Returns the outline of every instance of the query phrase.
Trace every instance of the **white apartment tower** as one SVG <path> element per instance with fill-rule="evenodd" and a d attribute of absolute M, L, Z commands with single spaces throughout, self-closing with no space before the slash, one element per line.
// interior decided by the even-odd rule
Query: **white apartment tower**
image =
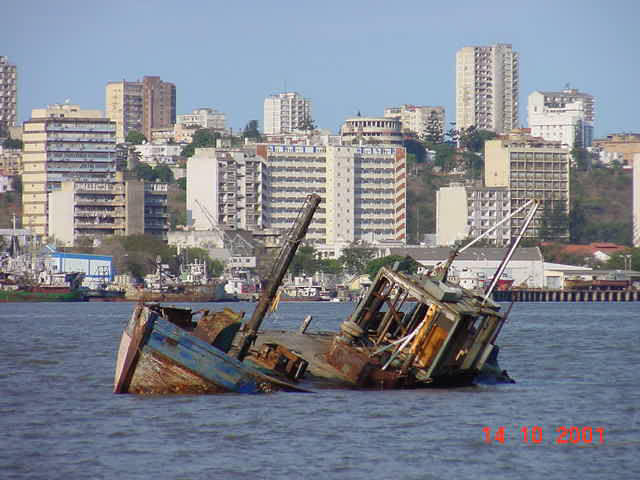
<path fill-rule="evenodd" d="M 586 148 L 592 145 L 595 113 L 594 96 L 568 88 L 562 91 L 535 91 L 528 96 L 528 125 L 531 130 L 531 134 L 551 141 L 557 141 L 573 149 L 577 139 L 579 144 Z"/>
<path fill-rule="evenodd" d="M 311 100 L 304 98 L 296 92 L 289 92 L 269 96 L 264 100 L 264 134 L 270 135 L 275 134 L 291 133 L 296 131 L 305 130 L 308 126 L 312 118 L 311 113 Z"/>
<path fill-rule="evenodd" d="M 490 130 L 499 134 L 506 133 L 518 127 L 519 71 L 519 54 L 513 51 L 511 44 L 498 44 L 490 46 L 470 46 L 460 49 L 456 54 L 456 127 L 460 129 L 474 126 L 480 129 Z"/>
<path fill-rule="evenodd" d="M 115 123 L 104 117 L 100 110 L 82 110 L 76 105 L 65 104 L 63 105 L 52 105 L 45 109 L 36 109 L 32 111 L 32 118 L 24 124 L 23 143 L 23 190 L 22 194 L 23 216 L 23 227 L 31 229 L 39 235 L 49 236 L 48 219 L 49 193 L 60 189 L 63 182 L 70 180 L 82 182 L 111 181 L 115 176 L 116 168 L 115 164 L 116 148 L 115 138 L 116 127 Z"/>
<path fill-rule="evenodd" d="M 258 144 L 257 155 L 265 160 L 267 168 L 266 226 L 274 229 L 287 230 L 291 227 L 306 196 L 312 193 L 319 194 L 323 201 L 311 224 L 306 237 L 308 241 L 321 245 L 347 245 L 355 241 L 363 240 L 370 243 L 383 240 L 406 241 L 406 151 L 402 146 L 393 145 L 338 146 Z"/>
<path fill-rule="evenodd" d="M 239 149 L 197 148 L 194 155 L 187 162 L 187 224 L 198 230 L 233 229 L 255 230 L 263 227 L 263 161 L 252 153 Z"/>
<path fill-rule="evenodd" d="M 6 56 L 0 56 L 0 138 L 7 137 L 9 127 L 14 126 L 17 119 L 17 78 L 16 65 L 10 65 Z"/>

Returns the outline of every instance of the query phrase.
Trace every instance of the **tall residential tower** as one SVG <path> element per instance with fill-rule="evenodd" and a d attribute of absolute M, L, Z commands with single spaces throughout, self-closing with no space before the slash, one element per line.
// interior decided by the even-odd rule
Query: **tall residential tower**
<path fill-rule="evenodd" d="M 103 116 L 103 112 L 96 110 L 82 110 L 76 105 L 50 105 L 45 109 L 36 109 L 32 111 L 32 118 L 24 124 L 23 143 L 24 141 L 22 184 L 23 227 L 29 228 L 37 234 L 46 236 L 51 235 L 49 227 L 49 208 L 50 194 L 61 189 L 64 182 L 71 180 L 78 182 L 107 182 L 113 180 L 116 171 L 115 162 L 115 124 Z"/>
<path fill-rule="evenodd" d="M 165 82 L 156 76 L 145 76 L 142 81 L 130 82 L 124 80 L 119 82 L 109 82 L 106 87 L 105 94 L 105 108 L 107 117 L 116 123 L 117 141 L 122 142 L 130 131 L 134 130 L 143 133 L 147 139 L 151 141 L 151 133 L 153 129 L 170 127 L 176 123 L 176 88 L 173 83 Z"/>
<path fill-rule="evenodd" d="M 16 66 L 9 64 L 7 57 L 0 55 L 0 138 L 7 137 L 9 127 L 14 126 L 17 119 L 17 77 Z"/>
<path fill-rule="evenodd" d="M 513 51 L 511 44 L 497 44 L 490 46 L 471 46 L 460 49 L 456 54 L 456 127 L 460 129 L 474 126 L 478 128 L 493 131 L 499 134 L 508 133 L 519 126 L 518 115 L 519 81 L 519 54 Z"/>
<path fill-rule="evenodd" d="M 274 134 L 291 133 L 295 131 L 310 129 L 311 121 L 311 101 L 304 98 L 296 92 L 289 92 L 268 96 L 264 102 L 264 134 Z"/>

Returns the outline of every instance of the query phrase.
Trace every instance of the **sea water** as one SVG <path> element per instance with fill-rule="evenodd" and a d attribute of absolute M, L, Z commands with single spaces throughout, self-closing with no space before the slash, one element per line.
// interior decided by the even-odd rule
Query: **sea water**
<path fill-rule="evenodd" d="M 279 393 L 264 395 L 168 396 L 146 397 L 112 394 L 115 359 L 120 336 L 133 308 L 132 303 L 0 304 L 0 479 L 228 479 L 269 478 L 315 479 L 570 478 L 583 479 L 640 478 L 640 303 L 517 303 L 500 337 L 500 363 L 518 383 L 453 389 L 397 391 L 361 391 L 325 390 L 312 394 Z M 296 329 L 307 313 L 314 317 L 310 330 L 335 330 L 354 305 L 339 303 L 281 303 L 278 311 L 265 320 L 266 328 Z M 230 306 L 251 313 L 254 303 L 192 305 L 214 309 Z"/>

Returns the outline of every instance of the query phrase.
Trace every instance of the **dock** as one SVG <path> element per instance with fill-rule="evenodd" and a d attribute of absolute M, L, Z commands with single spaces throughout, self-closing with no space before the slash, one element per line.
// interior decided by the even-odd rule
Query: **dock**
<path fill-rule="evenodd" d="M 631 302 L 640 301 L 640 290 L 563 290 L 541 289 L 517 289 L 515 290 L 502 290 L 493 292 L 493 300 L 500 302 L 607 302 Z"/>

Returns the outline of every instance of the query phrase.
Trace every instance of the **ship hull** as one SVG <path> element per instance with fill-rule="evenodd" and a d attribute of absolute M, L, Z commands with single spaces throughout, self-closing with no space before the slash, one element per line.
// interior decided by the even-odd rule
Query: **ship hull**
<path fill-rule="evenodd" d="M 0 303 L 11 302 L 78 302 L 87 301 L 81 291 L 58 291 L 50 292 L 39 290 L 41 291 L 21 290 L 0 290 Z"/>
<path fill-rule="evenodd" d="M 240 362 L 230 355 L 208 343 L 187 330 L 163 318 L 161 314 L 145 305 L 137 305 L 130 321 L 122 336 L 117 358 L 113 393 L 153 394 L 172 394 L 263 393 L 280 390 L 289 391 L 304 391 L 298 387 L 268 376 L 253 368 Z"/>

